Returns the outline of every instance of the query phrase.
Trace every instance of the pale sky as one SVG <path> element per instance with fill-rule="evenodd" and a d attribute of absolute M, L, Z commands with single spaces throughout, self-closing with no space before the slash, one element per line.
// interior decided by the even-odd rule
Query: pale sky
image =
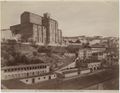
<path fill-rule="evenodd" d="M 21 1 L 2 2 L 2 29 L 6 29 L 10 27 L 9 26 L 17 24 L 21 23 L 20 22 L 20 16 L 24 11 L 28 11 L 42 16 L 44 14 L 42 13 L 48 12 L 51 14 L 51 18 L 52 18 L 58 21 L 59 29 L 62 29 L 63 35 L 64 36 L 82 36 L 80 35 L 92 36 L 96 35 L 103 36 L 118 36 L 119 32 L 118 24 L 119 20 L 119 9 L 118 2 L 115 2 L 115 0 L 110 1 L 108 0 L 103 0 L 98 2 L 97 0 L 95 1 L 89 1 L 69 2 L 62 2 L 64 1 L 58 2 L 37 2 L 33 1 L 25 2 Z"/>

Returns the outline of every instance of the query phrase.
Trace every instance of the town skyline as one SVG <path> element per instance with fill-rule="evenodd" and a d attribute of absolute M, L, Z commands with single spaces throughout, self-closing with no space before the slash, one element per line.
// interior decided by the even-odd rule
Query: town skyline
<path fill-rule="evenodd" d="M 73 36 L 83 36 L 81 35 L 90 36 L 95 36 L 114 37 L 118 37 L 119 33 L 118 26 L 118 7 L 117 2 L 99 2 L 101 3 L 93 2 L 73 2 L 75 3 L 69 2 L 45 2 L 21 2 L 17 1 L 19 2 L 2 2 L 2 10 L 5 10 L 3 11 L 2 12 L 2 29 L 6 29 L 10 27 L 8 26 L 15 25 L 17 22 L 19 25 L 20 21 L 19 18 L 21 13 L 25 11 L 28 11 L 42 16 L 43 14 L 43 13 L 47 12 L 51 14 L 51 18 L 52 18 L 58 21 L 59 24 L 58 24 L 61 29 L 62 29 L 63 35 L 64 36 L 72 37 Z M 12 16 L 14 17 L 11 17 Z"/>

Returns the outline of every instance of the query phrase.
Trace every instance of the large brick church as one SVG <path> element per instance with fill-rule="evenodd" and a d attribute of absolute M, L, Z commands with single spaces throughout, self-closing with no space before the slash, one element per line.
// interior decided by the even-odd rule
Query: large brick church
<path fill-rule="evenodd" d="M 58 22 L 55 20 L 51 18 L 50 19 L 50 14 L 46 13 L 44 13 L 43 17 L 39 15 L 33 13 L 27 12 L 25 12 L 21 14 L 21 20 L 20 24 L 16 25 L 10 26 L 10 30 L 12 31 L 13 35 L 17 35 L 18 34 L 22 37 L 20 38 L 22 42 L 28 42 L 33 41 L 40 45 L 48 45 L 52 46 L 61 45 L 62 43 L 62 32 L 59 28 L 58 30 Z"/>

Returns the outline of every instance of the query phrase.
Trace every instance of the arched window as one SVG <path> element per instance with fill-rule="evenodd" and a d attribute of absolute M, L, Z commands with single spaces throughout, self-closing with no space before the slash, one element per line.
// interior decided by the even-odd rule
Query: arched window
<path fill-rule="evenodd" d="M 96 67 L 94 67 L 94 70 L 96 70 Z"/>
<path fill-rule="evenodd" d="M 29 67 L 27 67 L 27 70 L 29 70 Z"/>
<path fill-rule="evenodd" d="M 37 69 L 37 67 L 34 68 Z"/>
<path fill-rule="evenodd" d="M 29 73 L 27 73 L 27 78 L 29 75 Z"/>
<path fill-rule="evenodd" d="M 12 68 L 11 71 L 14 71 L 14 68 Z"/>
<path fill-rule="evenodd" d="M 30 66 L 30 71 L 32 69 Z"/>
<path fill-rule="evenodd" d="M 5 72 L 7 72 L 6 68 L 4 71 Z"/>
<path fill-rule="evenodd" d="M 91 73 L 93 70 L 91 67 L 90 69 Z"/>
<path fill-rule="evenodd" d="M 45 64 L 45 69 L 47 67 Z"/>
<path fill-rule="evenodd" d="M 8 72 L 10 72 L 10 69 L 8 69 Z"/>
<path fill-rule="evenodd" d="M 42 77 L 45 79 L 47 77 Z"/>
<path fill-rule="evenodd" d="M 26 67 L 24 67 L 24 70 L 26 70 Z"/>
<path fill-rule="evenodd" d="M 21 68 L 18 68 L 18 72 L 20 69 Z"/>
<path fill-rule="evenodd" d="M 17 71 L 17 68 L 15 68 L 15 71 Z"/>
<path fill-rule="evenodd" d="M 20 69 L 23 70 L 23 68 Z"/>

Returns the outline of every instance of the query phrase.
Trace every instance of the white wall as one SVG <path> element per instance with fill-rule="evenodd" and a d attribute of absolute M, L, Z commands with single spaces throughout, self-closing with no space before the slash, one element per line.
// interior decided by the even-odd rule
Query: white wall
<path fill-rule="evenodd" d="M 49 72 L 49 68 L 48 67 L 45 69 L 41 69 L 33 70 L 19 71 L 7 72 L 3 72 L 2 70 L 2 79 L 5 80 L 12 79 L 16 78 L 27 77 L 27 73 L 29 73 L 29 76 L 32 76 L 39 75 L 43 73 L 48 73 Z M 34 75 L 32 74 L 34 71 Z M 38 73 L 39 71 L 39 74 Z"/>
<path fill-rule="evenodd" d="M 34 83 L 38 83 L 44 81 L 50 80 L 49 77 L 50 76 L 52 80 L 53 79 L 57 78 L 56 74 L 52 74 L 52 75 L 48 75 L 35 77 L 24 79 L 19 80 L 26 84 L 32 84 L 32 82 L 33 84 L 32 79 L 34 79 Z"/>
<path fill-rule="evenodd" d="M 79 73 L 83 74 L 90 73 L 90 69 L 86 69 L 88 70 L 83 70 Z"/>
<path fill-rule="evenodd" d="M 71 72 L 73 73 L 68 73 L 64 74 L 66 78 L 67 77 L 71 77 L 79 74 L 77 73 L 79 72 Z"/>

